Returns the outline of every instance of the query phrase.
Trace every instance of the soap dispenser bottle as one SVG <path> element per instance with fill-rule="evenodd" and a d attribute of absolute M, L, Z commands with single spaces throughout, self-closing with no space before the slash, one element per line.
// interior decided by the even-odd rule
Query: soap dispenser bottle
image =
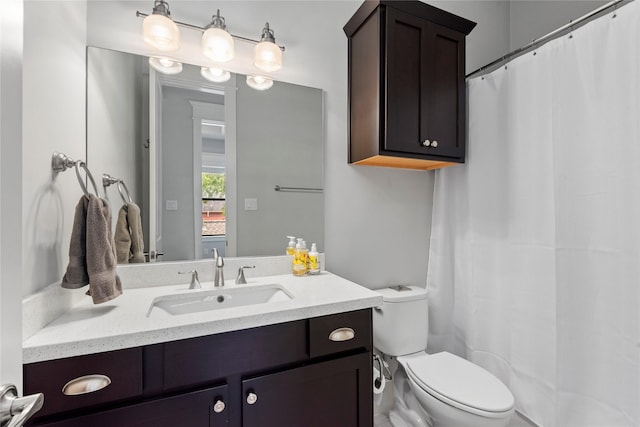
<path fill-rule="evenodd" d="M 308 274 L 312 275 L 316 275 L 320 273 L 319 253 L 317 249 L 316 243 L 312 243 L 311 248 L 308 254 Z"/>
<path fill-rule="evenodd" d="M 293 274 L 296 276 L 301 276 L 306 274 L 308 270 L 307 263 L 307 255 L 308 251 L 305 246 L 302 238 L 297 238 L 298 241 L 294 252 L 293 263 Z"/>
<path fill-rule="evenodd" d="M 294 255 L 294 254 L 296 247 L 296 240 L 295 236 L 287 236 L 288 239 L 289 237 L 289 242 L 286 248 L 286 254 L 289 255 Z"/>

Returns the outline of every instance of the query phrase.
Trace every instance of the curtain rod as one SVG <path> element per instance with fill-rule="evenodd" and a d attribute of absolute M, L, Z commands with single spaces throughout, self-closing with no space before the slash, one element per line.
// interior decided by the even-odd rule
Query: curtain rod
<path fill-rule="evenodd" d="M 466 78 L 471 78 L 481 74 L 485 74 L 496 69 L 503 64 L 522 55 L 535 48 L 545 43 L 555 39 L 566 33 L 567 31 L 571 31 L 589 22 L 599 16 L 603 15 L 611 9 L 621 7 L 635 0 L 613 0 L 575 20 L 570 21 L 569 23 L 539 38 L 535 39 L 526 45 L 513 51 L 466 75 Z"/>

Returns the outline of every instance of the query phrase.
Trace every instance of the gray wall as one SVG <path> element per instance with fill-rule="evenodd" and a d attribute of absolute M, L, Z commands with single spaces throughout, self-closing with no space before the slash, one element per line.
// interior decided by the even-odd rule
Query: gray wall
<path fill-rule="evenodd" d="M 49 1 L 45 2 L 25 1 L 24 6 L 24 42 L 22 107 L 23 123 L 22 146 L 22 158 L 14 158 L 16 162 L 22 161 L 22 173 L 12 177 L 12 185 L 22 189 L 23 295 L 28 295 L 52 283 L 61 281 L 68 259 L 69 239 L 74 209 L 82 194 L 74 172 L 70 170 L 53 177 L 51 169 L 51 155 L 53 151 L 60 151 L 76 159 L 84 159 L 86 155 L 85 132 L 86 79 L 85 58 L 87 27 L 86 15 L 87 6 L 85 1 Z M 20 108 L 20 102 L 16 102 L 14 108 Z"/>
<path fill-rule="evenodd" d="M 510 25 L 510 50 L 514 50 L 527 44 L 533 40 L 542 36 L 582 16 L 608 2 L 608 1 L 527 1 L 518 0 L 510 2 L 510 13 L 509 17 Z"/>
<path fill-rule="evenodd" d="M 103 49 L 88 48 L 87 82 L 87 163 L 102 192 L 103 191 L 101 179 L 103 173 L 107 173 L 124 181 L 135 203 L 142 205 L 142 195 L 143 169 L 139 166 L 142 164 L 145 136 L 148 132 L 148 115 L 143 114 L 149 108 L 142 105 L 149 100 L 144 95 L 147 91 L 148 80 L 143 77 L 144 72 L 148 74 L 146 61 L 141 57 Z M 115 184 L 107 187 L 105 194 L 112 208 L 114 229 L 118 211 L 123 203 Z"/>
<path fill-rule="evenodd" d="M 237 107 L 237 238 L 238 256 L 284 254 L 288 234 L 304 238 L 310 248 L 312 242 L 316 242 L 320 251 L 324 250 L 324 194 L 304 192 L 274 192 L 275 185 L 291 187 L 323 188 L 323 97 L 322 90 L 277 82 L 267 91 L 257 91 L 247 86 L 244 78 L 238 78 Z M 256 198 L 258 203 L 258 211 L 244 210 L 244 198 Z"/>

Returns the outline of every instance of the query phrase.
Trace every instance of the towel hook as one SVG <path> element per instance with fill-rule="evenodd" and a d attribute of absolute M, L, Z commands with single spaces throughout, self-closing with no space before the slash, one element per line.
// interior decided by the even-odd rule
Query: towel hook
<path fill-rule="evenodd" d="M 80 168 L 84 169 L 86 175 L 94 190 L 97 197 L 101 197 L 99 190 L 92 175 L 85 162 L 79 160 L 75 161 L 63 153 L 54 152 L 52 156 L 51 163 L 52 170 L 57 173 L 65 171 L 71 167 L 75 167 L 76 175 L 80 186 L 86 196 L 90 195 L 80 173 Z"/>
<path fill-rule="evenodd" d="M 90 194 L 80 174 L 80 168 L 84 169 L 86 175 L 94 190 L 96 197 L 101 198 L 99 190 L 91 173 L 86 165 L 86 163 L 82 161 L 77 161 L 75 164 L 75 169 L 77 178 L 80 185 L 85 195 L 89 196 Z"/>
<path fill-rule="evenodd" d="M 119 180 L 117 184 L 118 191 L 120 195 L 120 196 L 124 203 L 133 203 L 133 201 L 128 189 L 125 184 L 123 180 Z M 125 194 L 126 192 L 126 198 L 123 192 L 123 190 Z"/>
<path fill-rule="evenodd" d="M 129 203 L 133 203 L 133 201 L 129 191 L 126 185 L 123 180 L 112 176 L 110 174 L 104 173 L 102 179 L 104 189 L 106 194 L 106 187 L 116 183 L 120 197 L 125 204 Z"/>

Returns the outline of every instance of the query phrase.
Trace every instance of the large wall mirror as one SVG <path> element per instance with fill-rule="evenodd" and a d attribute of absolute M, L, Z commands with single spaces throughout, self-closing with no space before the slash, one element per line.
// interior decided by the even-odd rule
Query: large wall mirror
<path fill-rule="evenodd" d="M 162 253 L 158 261 L 190 260 L 209 257 L 213 247 L 226 256 L 259 256 L 284 254 L 288 235 L 303 237 L 309 244 L 316 242 L 320 251 L 324 249 L 323 138 L 323 90 L 275 81 L 271 89 L 259 91 L 247 86 L 245 76 L 235 74 L 225 83 L 214 83 L 202 78 L 200 67 L 184 64 L 180 74 L 170 75 L 159 73 L 149 65 L 147 57 L 88 46 L 87 54 L 87 162 L 97 181 L 106 174 L 123 182 L 124 186 L 114 184 L 103 187 L 105 194 L 112 207 L 114 222 L 128 197 L 140 207 L 145 250 Z"/>

